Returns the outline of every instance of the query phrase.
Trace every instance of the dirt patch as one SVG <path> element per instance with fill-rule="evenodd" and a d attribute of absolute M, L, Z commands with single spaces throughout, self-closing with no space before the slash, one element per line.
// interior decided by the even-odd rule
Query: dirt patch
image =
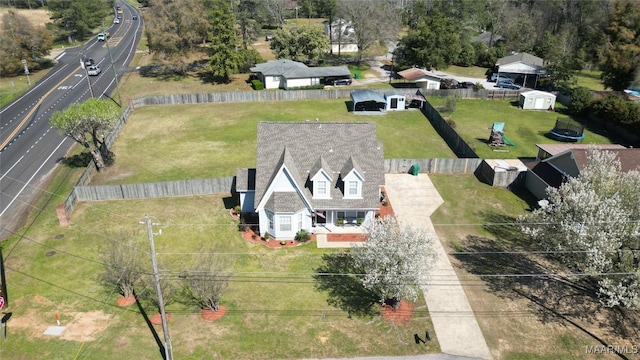
<path fill-rule="evenodd" d="M 382 306 L 380 311 L 382 316 L 384 320 L 389 322 L 393 322 L 397 324 L 405 324 L 410 322 L 413 315 L 414 309 L 414 305 L 409 302 L 405 300 L 401 300 L 399 306 L 395 310 L 392 306 L 384 305 Z"/>
<path fill-rule="evenodd" d="M 160 313 L 155 313 L 157 314 L 152 315 L 149 320 L 153 325 L 161 325 L 162 323 L 162 318 Z M 167 321 L 168 323 L 171 319 L 171 314 L 169 313 L 165 313 Z"/>
<path fill-rule="evenodd" d="M 66 327 L 60 338 L 66 340 L 81 342 L 93 341 L 108 326 L 111 316 L 100 311 L 95 311 L 91 312 L 67 312 L 60 314 L 60 325 Z M 10 320 L 12 328 L 29 332 L 32 337 L 41 338 L 49 337 L 43 334 L 47 327 L 57 325 L 54 314 L 43 314 L 35 310 L 30 310 L 20 316 L 14 315 Z"/>
<path fill-rule="evenodd" d="M 121 307 L 126 307 L 131 305 L 135 303 L 136 300 L 134 296 L 129 296 L 131 297 L 119 297 L 116 302 L 117 302 L 117 305 Z"/>

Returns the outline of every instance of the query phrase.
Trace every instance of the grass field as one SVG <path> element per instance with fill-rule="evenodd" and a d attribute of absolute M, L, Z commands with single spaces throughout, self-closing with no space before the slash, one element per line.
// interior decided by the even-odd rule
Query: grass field
<path fill-rule="evenodd" d="M 132 234 L 140 248 L 141 256 L 147 260 L 148 242 L 144 227 L 138 223 L 148 213 L 163 233 L 155 238 L 157 255 L 164 277 L 179 287 L 180 281 L 178 275 L 189 267 L 199 252 L 214 250 L 219 255 L 235 259 L 235 276 L 221 302 L 229 311 L 220 321 L 206 322 L 200 319 L 198 309 L 182 302 L 183 298 L 168 298 L 167 310 L 172 315 L 169 324 L 175 358 L 274 359 L 342 357 L 386 355 L 412 355 L 439 351 L 436 339 L 421 347 L 413 344 L 413 334 L 432 328 L 423 299 L 417 300 L 414 319 L 405 325 L 387 323 L 374 313 L 349 317 L 347 312 L 328 304 L 329 294 L 315 289 L 319 282 L 312 276 L 320 266 L 327 266 L 322 255 L 335 253 L 330 250 L 318 250 L 313 242 L 294 249 L 268 249 L 260 245 L 250 245 L 237 233 L 237 222 L 229 217 L 228 194 L 182 198 L 87 203 L 79 204 L 71 219 L 72 226 L 63 229 L 57 226 L 54 207 L 70 187 L 60 185 L 58 193 L 47 194 L 38 205 L 43 209 L 22 234 L 3 243 L 11 305 L 10 336 L 0 349 L 0 357 L 10 359 L 136 359 L 161 357 L 153 332 L 162 338 L 160 325 L 150 330 L 139 307 L 119 308 L 115 306 L 117 294 L 98 285 L 97 278 L 102 269 L 98 255 L 105 237 L 120 229 Z M 61 324 L 67 327 L 61 338 L 42 335 L 46 327 L 55 324 L 55 314 L 59 314 Z M 52 185 L 70 183 L 68 170 L 59 172 Z M 143 303 L 141 309 L 150 317 L 155 311 L 151 305 Z M 350 295 L 337 289 L 337 294 Z"/>
<path fill-rule="evenodd" d="M 585 69 L 580 72 L 578 76 L 578 81 L 577 85 L 580 86 L 585 87 L 591 90 L 598 91 L 605 91 L 604 86 L 600 77 L 601 72 L 594 70 L 587 70 Z"/>
<path fill-rule="evenodd" d="M 146 107 L 135 110 L 113 148 L 117 158 L 115 165 L 106 172 L 95 177 L 93 183 L 131 183 L 228 176 L 234 176 L 238 167 L 255 167 L 257 122 L 262 121 L 301 121 L 318 118 L 322 121 L 371 121 L 376 123 L 378 138 L 383 142 L 385 158 L 450 158 L 455 156 L 421 113 L 417 111 L 390 112 L 382 116 L 360 116 L 348 112 L 345 100 L 324 100 L 288 102 L 214 104 Z"/>
<path fill-rule="evenodd" d="M 456 110 L 452 113 L 441 113 L 442 117 L 455 121 L 455 131 L 473 148 L 480 158 L 490 159 L 513 158 L 528 158 L 537 156 L 536 143 L 562 143 L 546 136 L 554 126 L 557 118 L 568 116 L 563 114 L 564 108 L 560 103 L 556 102 L 556 112 L 540 111 L 531 111 L 519 109 L 515 100 L 458 100 Z M 488 145 L 491 129 L 494 122 L 505 122 L 505 136 L 517 145 L 494 148 Z M 604 136 L 605 132 L 594 128 L 588 128 L 584 130 L 585 139 L 579 143 L 588 144 L 605 144 L 612 143 L 610 139 Z M 436 108 L 442 104 L 443 99 L 429 99 Z"/>
<path fill-rule="evenodd" d="M 565 271 L 554 263 L 527 252 L 532 249 L 513 224 L 517 216 L 528 213 L 532 201 L 528 194 L 517 194 L 480 183 L 474 175 L 458 175 L 430 174 L 431 179 L 444 201 L 431 218 L 443 245 L 448 252 L 468 252 L 449 256 L 460 279 L 487 342 L 495 359 L 580 359 L 591 358 L 585 352 L 586 346 L 602 345 L 598 340 L 631 348 L 638 338 L 634 328 L 639 320 L 638 312 L 629 311 L 622 315 L 615 310 L 602 307 L 594 295 L 576 289 L 589 286 L 578 278 L 510 277 L 494 276 L 501 274 L 530 274 Z M 484 274 L 493 276 L 479 276 L 471 274 Z M 502 254 L 496 252 L 512 252 Z"/>

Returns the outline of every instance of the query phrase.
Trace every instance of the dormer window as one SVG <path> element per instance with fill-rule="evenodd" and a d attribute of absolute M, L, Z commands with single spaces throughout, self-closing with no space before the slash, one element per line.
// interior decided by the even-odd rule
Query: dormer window
<path fill-rule="evenodd" d="M 348 196 L 353 197 L 358 196 L 360 193 L 360 189 L 359 182 L 355 180 L 350 180 L 352 181 L 348 181 L 347 186 L 347 192 Z"/>
<path fill-rule="evenodd" d="M 331 198 L 330 190 L 331 178 L 328 173 L 321 169 L 310 179 L 313 183 L 313 198 L 327 199 Z"/>

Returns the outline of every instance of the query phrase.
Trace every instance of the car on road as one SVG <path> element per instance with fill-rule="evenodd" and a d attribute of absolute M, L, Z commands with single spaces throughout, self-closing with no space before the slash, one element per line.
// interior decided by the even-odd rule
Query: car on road
<path fill-rule="evenodd" d="M 88 67 L 94 65 L 95 63 L 93 59 L 91 58 L 83 58 L 83 61 L 84 65 Z"/>
<path fill-rule="evenodd" d="M 507 78 L 508 79 L 502 79 L 502 78 L 497 82 L 496 87 L 501 88 L 512 89 L 519 90 L 521 87 L 521 85 L 517 84 L 511 79 Z"/>
<path fill-rule="evenodd" d="M 109 32 L 100 32 L 97 37 L 98 41 L 106 41 L 109 37 L 110 36 Z"/>
<path fill-rule="evenodd" d="M 120 22 L 120 18 L 115 18 L 114 20 L 114 24 L 119 24 Z"/>
<path fill-rule="evenodd" d="M 325 85 L 331 85 L 335 86 L 342 85 L 351 85 L 352 83 L 352 79 L 350 78 L 332 78 L 325 80 Z"/>
<path fill-rule="evenodd" d="M 101 70 L 99 66 L 95 65 L 96 66 L 89 66 L 87 69 L 87 74 L 90 76 L 96 76 L 100 74 L 101 72 Z"/>
<path fill-rule="evenodd" d="M 132 16 L 132 20 L 137 20 L 138 19 L 138 15 L 133 14 L 135 15 Z"/>

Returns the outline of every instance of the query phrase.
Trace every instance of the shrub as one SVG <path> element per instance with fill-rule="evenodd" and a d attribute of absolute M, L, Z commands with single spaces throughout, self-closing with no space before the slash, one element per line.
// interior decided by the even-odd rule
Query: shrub
<path fill-rule="evenodd" d="M 280 241 L 280 245 L 286 245 L 286 241 L 285 240 L 281 240 L 283 241 Z"/>
<path fill-rule="evenodd" d="M 481 83 L 477 82 L 476 82 L 473 87 L 474 90 L 476 91 L 480 90 L 485 88 L 484 87 Z"/>
<path fill-rule="evenodd" d="M 302 242 L 306 242 L 310 240 L 311 239 L 311 235 L 306 230 L 302 229 L 298 231 L 294 238 L 297 241 Z"/>
<path fill-rule="evenodd" d="M 271 235 L 267 232 L 265 232 L 263 237 L 265 240 L 269 240 L 270 236 Z"/>
<path fill-rule="evenodd" d="M 260 80 L 254 79 L 256 80 L 252 80 L 252 86 L 254 89 L 255 90 L 262 90 L 264 89 L 264 85 Z"/>
<path fill-rule="evenodd" d="M 233 209 L 233 210 L 235 214 L 239 214 L 241 213 L 241 209 L 240 205 L 236 205 Z"/>
<path fill-rule="evenodd" d="M 571 91 L 570 98 L 569 110 L 574 114 L 581 114 L 585 113 L 588 109 L 589 104 L 592 102 L 592 95 L 589 89 L 584 87 L 576 87 Z"/>
<path fill-rule="evenodd" d="M 454 96 L 449 96 L 445 98 L 444 102 L 443 111 L 446 112 L 453 112 L 456 110 L 457 104 L 457 98 Z"/>

